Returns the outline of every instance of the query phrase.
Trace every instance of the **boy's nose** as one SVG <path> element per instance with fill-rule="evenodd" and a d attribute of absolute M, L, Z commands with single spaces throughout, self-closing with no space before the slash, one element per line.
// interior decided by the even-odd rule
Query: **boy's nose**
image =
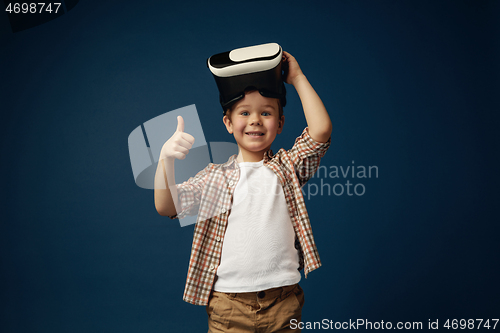
<path fill-rule="evenodd" d="M 252 117 L 250 120 L 250 124 L 253 125 L 261 125 L 261 121 L 260 117 L 256 116 Z"/>

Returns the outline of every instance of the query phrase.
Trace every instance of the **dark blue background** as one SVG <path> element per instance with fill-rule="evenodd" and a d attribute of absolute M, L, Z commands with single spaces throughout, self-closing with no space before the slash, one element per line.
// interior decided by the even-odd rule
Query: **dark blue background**
<path fill-rule="evenodd" d="M 1 155 L 1 332 L 206 332 L 206 309 L 182 301 L 193 230 L 156 214 L 152 191 L 139 188 L 134 183 L 127 147 L 128 134 L 138 125 L 158 115 L 193 103 L 197 106 L 207 141 L 233 141 L 223 127 L 216 85 L 204 62 L 210 55 L 230 49 L 275 41 L 296 57 L 306 75 L 323 100 L 333 121 L 332 146 L 321 163 L 326 166 L 377 165 L 379 178 L 350 180 L 364 183 L 367 192 L 362 196 L 315 195 L 307 204 L 323 266 L 301 282 L 307 296 L 302 318 L 306 321 L 364 319 L 375 321 L 423 321 L 452 318 L 500 318 L 498 194 L 499 116 L 499 1 L 253 1 L 249 2 L 81 1 L 75 8 L 53 21 L 15 34 L 10 31 L 6 15 L 0 13 Z M 290 85 L 285 127 L 272 148 L 289 148 L 306 125 L 298 97 Z M 346 179 L 323 179 L 332 185 Z"/>

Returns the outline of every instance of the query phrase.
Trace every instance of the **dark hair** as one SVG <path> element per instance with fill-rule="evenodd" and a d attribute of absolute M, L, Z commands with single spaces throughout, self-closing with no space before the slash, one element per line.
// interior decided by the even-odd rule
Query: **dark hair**
<path fill-rule="evenodd" d="M 283 116 L 283 107 L 281 102 L 279 98 L 277 99 L 279 111 L 279 118 L 281 121 L 281 117 Z M 224 111 L 224 115 L 227 115 L 232 112 L 234 107 L 237 103 L 233 103 L 229 108 Z M 245 90 L 245 94 L 248 92 L 257 91 L 253 89 L 247 89 L 249 90 Z"/>

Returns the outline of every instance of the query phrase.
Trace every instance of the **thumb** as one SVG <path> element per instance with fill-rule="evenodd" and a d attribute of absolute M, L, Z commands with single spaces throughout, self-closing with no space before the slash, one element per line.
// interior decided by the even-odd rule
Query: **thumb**
<path fill-rule="evenodd" d="M 178 123 L 176 132 L 177 131 L 180 132 L 184 132 L 184 121 L 182 117 L 183 116 L 178 116 L 177 119 Z"/>

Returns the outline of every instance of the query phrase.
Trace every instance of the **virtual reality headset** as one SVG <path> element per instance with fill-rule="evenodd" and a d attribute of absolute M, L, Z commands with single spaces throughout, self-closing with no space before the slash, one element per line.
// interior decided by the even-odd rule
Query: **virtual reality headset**
<path fill-rule="evenodd" d="M 215 79 L 220 95 L 220 102 L 224 112 L 236 102 L 244 98 L 246 90 L 258 90 L 262 96 L 279 99 L 283 108 L 286 104 L 286 90 L 283 82 L 281 65 L 282 55 L 282 48 L 277 43 L 269 43 L 260 45 L 241 48 L 211 56 L 208 60 L 207 64 Z"/>

